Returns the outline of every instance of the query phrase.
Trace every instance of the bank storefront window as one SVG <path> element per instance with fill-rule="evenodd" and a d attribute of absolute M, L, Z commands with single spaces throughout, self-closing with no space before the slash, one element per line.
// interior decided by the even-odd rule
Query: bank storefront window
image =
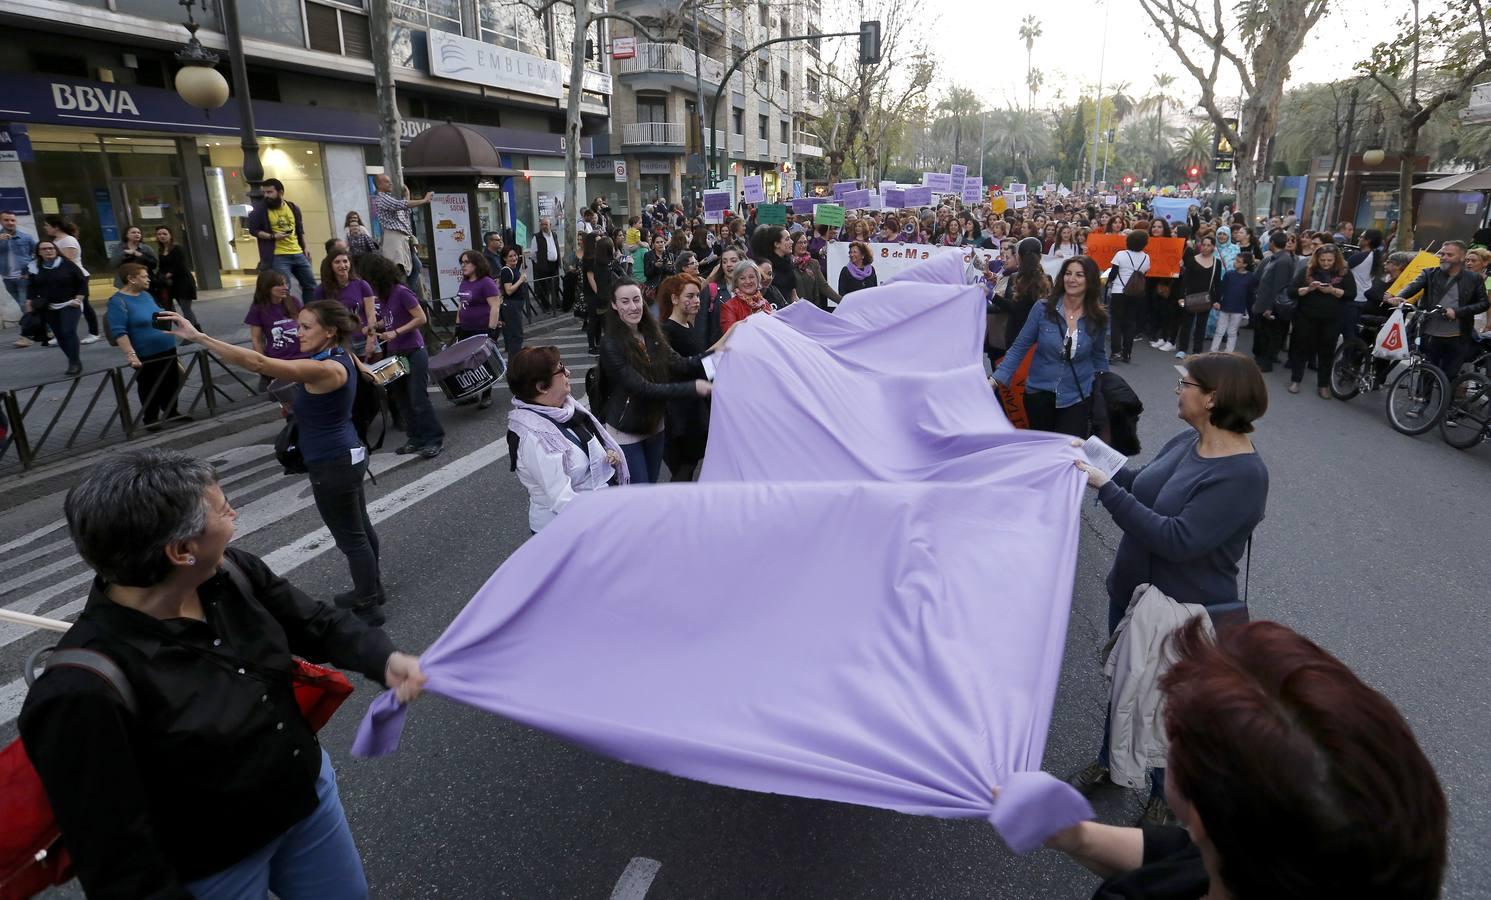
<path fill-rule="evenodd" d="M 333 235 L 321 144 L 266 137 L 261 139 L 260 156 L 266 178 L 278 178 L 285 186 L 284 196 L 300 208 L 306 237 L 304 250 L 310 254 L 313 264 L 318 266 L 324 254 L 324 242 Z M 258 244 L 246 227 L 246 198 L 248 186 L 242 175 L 242 150 L 235 140 L 200 140 L 206 157 L 205 168 L 209 202 L 218 235 L 219 255 L 224 270 L 243 272 L 255 269 L 259 263 Z"/>

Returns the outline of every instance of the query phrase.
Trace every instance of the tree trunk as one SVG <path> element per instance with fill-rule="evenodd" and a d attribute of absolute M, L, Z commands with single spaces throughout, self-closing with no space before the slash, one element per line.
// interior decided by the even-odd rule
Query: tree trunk
<path fill-rule="evenodd" d="M 572 60 L 566 116 L 565 171 L 565 204 L 562 216 L 568 221 L 558 229 L 561 239 L 574 245 L 578 254 L 577 230 L 582 218 L 579 209 L 579 167 L 582 125 L 580 108 L 583 86 L 585 39 L 590 20 L 589 3 L 583 0 L 574 4 L 575 28 L 572 38 Z"/>
<path fill-rule="evenodd" d="M 370 42 L 380 123 L 380 143 L 384 172 L 391 180 L 395 195 L 399 195 L 404 185 L 402 176 L 401 153 L 402 123 L 397 104 L 395 82 L 390 69 L 392 20 L 389 8 L 389 0 L 372 0 L 369 9 Z"/>
<path fill-rule="evenodd" d="M 1413 175 L 1420 129 L 1413 122 L 1411 117 L 1405 116 L 1403 132 L 1404 142 L 1400 164 L 1399 181 L 1399 219 L 1396 249 L 1407 250 L 1414 247 Z"/>

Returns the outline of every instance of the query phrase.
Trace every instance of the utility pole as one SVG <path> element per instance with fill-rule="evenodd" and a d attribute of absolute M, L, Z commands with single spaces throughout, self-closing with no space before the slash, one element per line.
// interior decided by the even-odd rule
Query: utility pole
<path fill-rule="evenodd" d="M 698 14 L 698 4 L 703 0 L 696 0 L 691 8 L 694 43 L 696 94 L 696 115 L 694 125 L 697 129 L 698 139 L 695 145 L 695 152 L 689 155 L 690 159 L 697 156 L 702 171 L 690 181 L 697 180 L 700 195 L 702 199 L 702 189 L 710 186 L 707 180 L 707 163 L 704 153 L 704 128 L 705 119 L 704 96 L 702 80 L 702 65 L 703 51 Z M 685 210 L 690 213 L 694 208 L 692 202 L 685 205 Z"/>
<path fill-rule="evenodd" d="M 246 70 L 246 60 L 243 49 L 239 20 L 237 0 L 222 0 L 225 33 L 233 81 L 234 92 L 237 97 L 240 114 L 240 143 L 242 151 L 242 175 L 249 188 L 248 195 L 251 201 L 256 203 L 262 197 L 261 186 L 265 176 L 259 153 L 253 111 Z"/>
<path fill-rule="evenodd" d="M 1105 65 L 1108 28 L 1109 3 L 1105 0 L 1104 7 L 1103 41 L 1100 56 L 1099 78 L 1095 103 L 1095 119 L 1092 140 L 1092 154 L 1090 158 L 1090 169 L 1088 190 L 1092 192 L 1096 190 L 1098 138 L 1099 134 L 1098 129 L 1101 122 L 1103 78 Z"/>
<path fill-rule="evenodd" d="M 1339 176 L 1343 184 L 1349 167 L 1353 141 L 1354 121 L 1355 113 L 1358 100 L 1358 88 L 1353 86 L 1349 99 L 1348 111 L 1345 126 L 1345 133 L 1342 151 L 1342 163 Z M 1333 230 L 1333 223 L 1341 221 L 1341 206 L 1344 201 L 1344 190 L 1338 189 L 1334 178 L 1331 187 L 1335 212 L 1334 218 L 1324 223 L 1324 227 Z"/>
<path fill-rule="evenodd" d="M 404 186 L 402 175 L 401 150 L 402 122 L 397 104 L 395 83 L 390 67 L 392 18 L 388 0 L 371 0 L 369 7 L 370 44 L 380 124 L 380 144 L 384 172 L 390 179 L 396 196 L 400 195 Z"/>
<path fill-rule="evenodd" d="M 567 100 L 565 145 L 565 203 L 563 213 L 566 223 L 563 239 L 576 247 L 578 225 L 582 220 L 578 206 L 578 186 L 582 123 L 580 109 L 583 89 L 585 42 L 591 19 L 590 0 L 578 0 L 573 4 L 575 23 L 572 39 L 570 84 Z"/>

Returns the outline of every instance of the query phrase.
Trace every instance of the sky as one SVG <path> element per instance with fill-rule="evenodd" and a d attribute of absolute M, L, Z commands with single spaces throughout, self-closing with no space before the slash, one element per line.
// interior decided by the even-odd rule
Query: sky
<path fill-rule="evenodd" d="M 1017 32 L 1023 15 L 1036 14 L 1044 30 L 1034 48 L 1034 64 L 1046 77 L 1035 106 L 1055 106 L 1055 91 L 1062 88 L 1066 104 L 1098 80 L 1100 59 L 1106 59 L 1102 67 L 1105 95 L 1116 81 L 1128 80 L 1130 96 L 1142 97 L 1151 87 L 1154 73 L 1167 72 L 1178 78 L 1173 90 L 1191 106 L 1199 100 L 1200 88 L 1154 29 L 1136 0 L 1042 0 L 1038 3 L 1003 0 L 914 0 L 912 6 L 928 20 L 928 41 L 940 70 L 931 95 L 937 99 L 952 86 L 972 88 L 989 108 L 1025 104 L 1026 49 Z M 1336 4 L 1310 34 L 1291 68 L 1291 85 L 1343 78 L 1369 49 L 1388 36 L 1408 4 L 1404 2 Z M 1225 59 L 1218 80 L 1218 96 L 1237 95 L 1238 78 Z M 859 0 L 830 1 L 824 10 L 835 7 L 852 22 L 858 16 Z M 1205 66 L 1209 54 L 1196 61 Z"/>

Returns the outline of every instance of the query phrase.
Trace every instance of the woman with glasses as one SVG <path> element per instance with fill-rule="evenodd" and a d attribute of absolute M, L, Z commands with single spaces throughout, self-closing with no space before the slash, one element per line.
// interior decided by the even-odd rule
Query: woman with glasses
<path fill-rule="evenodd" d="M 628 482 L 627 467 L 620 447 L 586 406 L 571 395 L 571 372 L 562 362 L 558 346 L 523 348 L 509 360 L 506 379 L 514 395 L 508 421 L 509 465 L 529 494 L 529 527 L 533 534 L 554 520 L 578 494 Z"/>
<path fill-rule="evenodd" d="M 1255 528 L 1264 518 L 1269 482 L 1268 471 L 1249 436 L 1268 406 L 1267 388 L 1255 361 L 1238 353 L 1205 353 L 1188 357 L 1178 369 L 1177 414 L 1190 428 L 1168 441 L 1151 462 L 1139 469 L 1124 468 L 1110 478 L 1101 470 L 1076 462 L 1123 533 L 1108 579 L 1110 634 L 1115 631 L 1142 586 L 1153 586 L 1178 603 L 1214 608 L 1245 603 L 1236 583 L 1239 565 Z M 1098 759 L 1069 780 L 1084 794 L 1111 780 L 1107 726 Z M 1174 821 L 1165 798 L 1163 769 L 1153 769 L 1151 796 L 1140 823 L 1159 826 Z"/>

